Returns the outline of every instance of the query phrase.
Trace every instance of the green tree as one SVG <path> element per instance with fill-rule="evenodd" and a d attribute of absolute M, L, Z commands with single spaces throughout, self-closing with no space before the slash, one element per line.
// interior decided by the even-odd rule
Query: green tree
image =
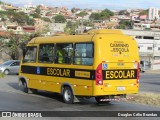
<path fill-rule="evenodd" d="M 89 26 L 93 27 L 94 26 L 92 22 L 88 21 L 84 21 L 83 24 L 85 26 Z"/>
<path fill-rule="evenodd" d="M 106 10 L 103 10 L 100 14 L 101 19 L 104 20 L 109 18 L 109 17 L 114 15 L 114 13 L 108 9 L 104 9 Z"/>
<path fill-rule="evenodd" d="M 66 18 L 65 20 L 64 16 L 60 15 L 56 15 L 56 16 L 52 18 L 55 20 L 55 23 L 65 23 L 66 22 Z"/>
<path fill-rule="evenodd" d="M 46 22 L 50 22 L 51 24 L 51 20 L 49 18 L 45 17 L 43 17 L 42 20 L 44 20 Z"/>
<path fill-rule="evenodd" d="M 71 11 L 73 13 L 75 13 L 76 10 L 74 9 L 76 8 L 72 8 Z"/>
<path fill-rule="evenodd" d="M 41 7 L 40 5 L 38 6 L 37 7 L 35 10 L 36 13 L 38 14 L 42 13 L 41 12 L 40 6 Z"/>
<path fill-rule="evenodd" d="M 109 17 L 114 15 L 114 13 L 108 9 L 104 9 L 102 12 L 98 13 L 92 13 L 89 18 L 91 19 L 89 20 L 104 20 L 109 18 Z"/>
<path fill-rule="evenodd" d="M 100 20 L 101 18 L 100 19 L 100 14 L 98 13 L 92 13 L 89 18 L 91 20 Z"/>
<path fill-rule="evenodd" d="M 7 54 L 14 60 L 19 58 L 19 48 L 18 50 L 19 42 L 19 37 L 12 33 L 9 35 L 11 35 L 9 39 L 11 39 L 9 41 L 5 43 L 6 49 L 5 48 L 6 52 L 5 50 L 6 54 Z"/>
<path fill-rule="evenodd" d="M 35 20 L 28 17 L 27 20 L 27 24 L 30 25 L 34 25 L 35 24 Z"/>
<path fill-rule="evenodd" d="M 34 25 L 34 20 L 28 16 L 28 15 L 23 12 L 16 12 L 12 10 L 7 10 L 9 11 L 0 11 L 0 16 L 4 22 L 5 21 L 6 21 L 8 17 L 11 22 L 16 22 L 21 25 L 27 25 L 25 24 L 30 25 Z"/>
<path fill-rule="evenodd" d="M 120 10 L 118 14 L 119 15 L 128 15 L 129 13 L 125 10 Z"/>
<path fill-rule="evenodd" d="M 139 13 L 139 15 L 148 15 L 149 9 L 145 10 L 144 10 Z"/>
<path fill-rule="evenodd" d="M 27 15 L 23 12 L 18 12 L 14 14 L 12 18 L 13 23 L 15 20 L 18 24 L 23 25 L 28 24 L 28 20 L 30 19 L 28 15 Z"/>
<path fill-rule="evenodd" d="M 1 0 L 0 3 L 0 4 L 4 4 Z"/>
<path fill-rule="evenodd" d="M 27 34 L 21 35 L 15 34 L 13 32 L 9 32 L 8 34 L 9 36 L 8 39 L 10 40 L 4 43 L 4 48 L 6 49 L 2 49 L 6 51 L 4 52 L 9 55 L 11 58 L 11 59 L 15 60 L 16 59 L 20 59 L 22 56 L 22 51 L 25 47 L 28 42 L 35 37 L 41 36 L 41 33 L 34 33 L 30 35 L 31 34 Z"/>
<path fill-rule="evenodd" d="M 3 50 L 4 46 L 4 39 L 6 38 L 0 37 L 0 52 Z"/>
<path fill-rule="evenodd" d="M 83 17 L 89 14 L 83 11 L 78 14 L 75 15 L 82 17 Z"/>
<path fill-rule="evenodd" d="M 35 32 L 37 33 L 34 33 L 30 35 L 29 36 L 28 41 L 32 40 L 33 38 L 38 37 L 42 35 L 43 34 L 39 32 Z"/>
<path fill-rule="evenodd" d="M 34 13 L 29 16 L 32 16 L 34 18 L 41 18 L 41 16 L 39 14 L 35 13 Z"/>
<path fill-rule="evenodd" d="M 80 24 L 77 20 L 77 22 L 74 22 L 68 21 L 66 25 L 66 28 L 64 29 L 65 33 L 70 34 L 75 34 L 75 31 L 78 26 Z"/>
<path fill-rule="evenodd" d="M 119 25 L 119 29 L 126 29 L 131 28 L 131 21 L 120 21 Z"/>

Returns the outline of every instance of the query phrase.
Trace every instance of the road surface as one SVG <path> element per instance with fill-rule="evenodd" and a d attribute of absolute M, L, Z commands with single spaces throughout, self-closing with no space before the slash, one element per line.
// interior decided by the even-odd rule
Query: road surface
<path fill-rule="evenodd" d="M 151 111 L 149 112 L 156 111 L 160 111 L 160 107 L 156 107 L 138 104 L 134 104 L 126 102 L 112 102 L 109 104 L 97 104 L 95 100 L 93 98 L 88 100 L 88 99 L 81 101 L 83 102 L 72 104 L 67 104 L 63 103 L 62 97 L 54 93 L 50 93 L 41 91 L 37 94 L 27 94 L 22 92 L 18 85 L 18 76 L 16 75 L 10 75 L 0 79 L 0 111 L 53 111 L 71 111 L 69 114 L 72 114 L 72 111 L 105 111 L 107 115 L 107 111 L 119 111 L 117 112 L 126 111 L 124 112 L 131 111 Z M 156 74 L 149 74 L 145 73 L 141 75 L 140 85 L 140 92 L 147 91 L 160 93 L 159 87 L 160 75 Z M 86 112 L 86 114 L 82 114 L 84 116 L 95 116 L 96 113 L 100 115 L 102 113 L 98 112 Z M 64 115 L 68 112 L 64 113 L 60 112 L 58 116 Z M 123 117 L 119 117 L 117 118 L 113 118 L 119 120 L 123 119 Z M 78 112 L 77 117 L 81 117 L 81 112 L 79 114 Z M 129 119 L 134 120 L 138 118 L 133 117 Z M 140 117 L 140 119 L 144 119 L 145 120 L 147 118 Z M 56 118 L 59 119 L 67 119 L 62 117 L 60 118 Z M 155 117 L 151 119 L 159 120 Z M 88 118 L 86 119 L 90 119 L 92 118 Z M 73 115 L 68 115 L 71 116 Z"/>

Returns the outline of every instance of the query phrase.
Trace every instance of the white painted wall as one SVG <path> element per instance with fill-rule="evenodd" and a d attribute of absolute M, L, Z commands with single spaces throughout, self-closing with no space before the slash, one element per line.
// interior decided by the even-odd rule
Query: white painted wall
<path fill-rule="evenodd" d="M 142 58 L 148 60 L 150 63 L 151 61 L 151 69 L 155 70 L 160 69 L 160 32 L 155 31 L 151 31 L 135 30 L 123 30 L 124 34 L 126 34 L 134 37 L 135 38 L 137 43 L 139 47 L 140 58 Z M 143 39 L 144 36 L 147 36 L 154 37 L 154 39 Z M 143 36 L 140 38 L 136 38 L 136 36 Z M 149 50 L 148 47 L 152 47 L 152 50 Z"/>

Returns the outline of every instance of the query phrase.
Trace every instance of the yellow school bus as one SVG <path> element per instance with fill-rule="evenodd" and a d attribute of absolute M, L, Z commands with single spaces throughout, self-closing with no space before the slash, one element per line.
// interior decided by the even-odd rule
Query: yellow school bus
<path fill-rule="evenodd" d="M 19 74 L 19 83 L 23 88 L 24 92 L 28 93 L 28 91 L 37 92 L 37 90 L 42 90 L 46 91 L 59 93 L 63 96 L 64 102 L 69 104 L 74 102 L 78 99 L 84 97 L 86 98 L 95 97 L 95 99 L 98 103 L 105 102 L 109 102 L 112 100 L 118 100 L 126 98 L 126 94 L 134 94 L 138 92 L 139 86 L 139 54 L 137 45 L 135 39 L 130 36 L 125 35 L 119 30 L 111 30 L 104 29 L 100 30 L 92 30 L 85 34 L 81 35 L 70 35 L 43 37 L 38 37 L 31 40 L 28 44 L 21 62 L 21 66 Z"/>

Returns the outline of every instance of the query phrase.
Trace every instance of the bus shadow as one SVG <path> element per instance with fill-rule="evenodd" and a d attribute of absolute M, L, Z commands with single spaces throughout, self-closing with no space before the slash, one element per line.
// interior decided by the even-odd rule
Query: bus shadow
<path fill-rule="evenodd" d="M 72 105 L 77 106 L 81 105 L 79 106 L 88 105 L 92 107 L 97 107 L 108 106 L 112 106 L 113 105 L 111 101 L 111 103 L 97 103 L 94 98 L 89 98 L 91 99 L 80 99 L 79 102 L 76 102 Z M 49 98 L 53 99 L 60 102 L 64 103 L 63 98 L 60 94 L 56 93 L 49 92 L 43 91 L 39 91 L 35 94 L 38 95 Z"/>
<path fill-rule="evenodd" d="M 63 99 L 61 95 L 57 93 L 50 92 L 38 90 L 38 91 L 39 92 L 35 93 L 34 94 L 37 95 L 49 98 L 53 99 L 60 102 L 63 102 Z M 32 94 L 33 94 L 33 93 L 30 93 Z"/>
<path fill-rule="evenodd" d="M 32 93 L 30 90 L 28 94 L 33 94 L 46 97 L 55 99 L 56 98 L 61 101 L 63 100 L 61 100 L 62 98 L 59 94 L 50 92 L 42 91 L 38 90 L 38 92 L 36 93 Z M 22 88 L 17 84 L 19 83 L 13 82 L 11 83 L 7 83 L 9 86 L 16 90 L 22 91 L 23 92 Z"/>
<path fill-rule="evenodd" d="M 91 105 L 92 107 L 96 107 L 100 106 L 98 107 L 105 106 L 110 106 L 113 104 L 111 103 L 97 103 L 93 97 L 92 98 L 86 99 L 87 98 L 81 99 L 80 98 L 79 102 L 76 102 L 73 104 L 78 106 L 79 105 Z M 38 91 L 37 93 L 33 93 L 29 92 L 28 94 L 32 94 L 44 97 L 53 99 L 60 102 L 64 103 L 63 100 L 62 96 L 61 95 L 57 93 L 45 91 L 39 90 Z M 9 86 L 16 90 L 23 92 L 22 88 L 20 87 L 19 87 L 18 83 L 12 82 L 14 83 L 8 83 Z"/>
<path fill-rule="evenodd" d="M 11 83 L 8 83 L 9 86 L 16 90 L 20 90 L 20 88 L 18 84 L 19 83 L 13 83 L 15 82 Z"/>

